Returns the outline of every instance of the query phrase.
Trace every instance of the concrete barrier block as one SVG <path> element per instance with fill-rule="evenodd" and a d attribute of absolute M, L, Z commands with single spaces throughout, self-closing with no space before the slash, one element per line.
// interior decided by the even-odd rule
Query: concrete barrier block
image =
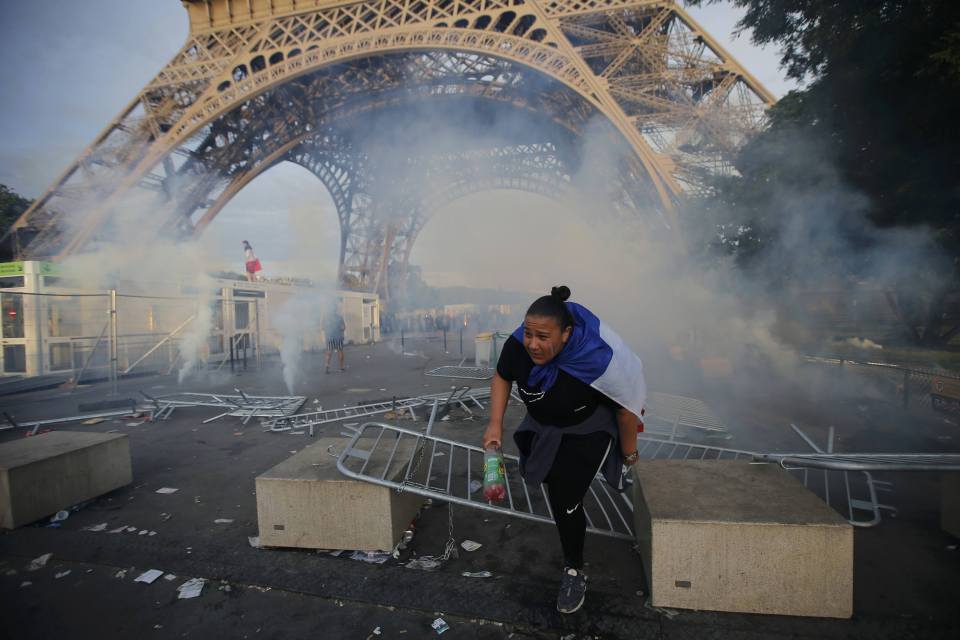
<path fill-rule="evenodd" d="M 0 445 L 0 528 L 13 529 L 126 485 L 132 481 L 132 474 L 128 439 L 127 435 L 63 431 L 54 431 Z"/>
<path fill-rule="evenodd" d="M 422 497 L 408 493 L 398 493 L 388 488 L 348 478 L 336 469 L 336 460 L 326 449 L 333 444 L 338 451 L 345 443 L 344 438 L 318 438 L 314 443 L 256 478 L 256 491 L 260 544 L 266 546 L 331 549 L 392 550 L 424 502 Z M 397 458 L 408 459 L 409 452 L 400 451 Z"/>
<path fill-rule="evenodd" d="M 853 570 L 853 527 L 787 472 L 776 465 L 751 464 L 745 461 L 704 461 L 658 460 L 641 462 L 634 466 L 634 510 L 637 535 L 653 606 L 735 612 L 845 618 L 852 616 Z"/>

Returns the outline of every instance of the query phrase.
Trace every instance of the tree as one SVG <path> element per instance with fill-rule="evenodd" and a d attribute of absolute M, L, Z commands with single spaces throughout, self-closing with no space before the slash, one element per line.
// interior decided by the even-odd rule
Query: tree
<path fill-rule="evenodd" d="M 0 236 L 4 235 L 10 227 L 19 217 L 23 212 L 27 210 L 32 203 L 32 201 L 21 196 L 5 185 L 0 184 Z"/>
<path fill-rule="evenodd" d="M 779 45 L 787 75 L 807 83 L 804 89 L 790 93 L 769 111 L 769 126 L 744 147 L 734 163 L 740 175 L 717 181 L 713 202 L 694 205 L 714 218 L 719 232 L 712 245 L 734 255 L 744 268 L 771 254 L 790 255 L 783 233 L 806 221 L 806 234 L 816 236 L 817 225 L 828 226 L 807 248 L 822 252 L 822 264 L 830 265 L 838 276 L 876 272 L 878 248 L 914 242 L 917 259 L 886 275 L 894 306 L 916 341 L 940 345 L 958 330 L 939 326 L 945 298 L 960 282 L 960 190 L 956 185 L 960 169 L 960 117 L 960 3 L 948 0 L 730 0 L 746 11 L 738 27 L 749 32 L 754 43 Z M 688 4 L 701 5 L 705 0 L 688 0 Z"/>

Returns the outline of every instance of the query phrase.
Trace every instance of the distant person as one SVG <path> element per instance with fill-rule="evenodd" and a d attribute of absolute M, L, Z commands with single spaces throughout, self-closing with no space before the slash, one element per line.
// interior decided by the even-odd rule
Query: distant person
<path fill-rule="evenodd" d="M 571 290 L 561 285 L 531 304 L 522 323 L 504 343 L 491 386 L 490 419 L 483 437 L 483 447 L 501 447 L 505 409 L 513 381 L 528 412 L 512 436 L 520 455 L 520 472 L 526 483 L 537 488 L 544 483 L 562 547 L 563 566 L 556 609 L 565 615 L 577 611 L 584 603 L 587 579 L 583 572 L 586 522 L 582 502 L 598 472 L 616 491 L 623 491 L 626 471 L 638 459 L 637 438 L 646 392 L 641 361 L 620 338 L 585 307 L 567 301 Z"/>
<path fill-rule="evenodd" d="M 324 327 L 326 338 L 325 369 L 325 373 L 329 373 L 329 368 L 331 357 L 334 351 L 338 352 L 339 367 L 341 372 L 345 370 L 345 359 L 343 347 L 344 337 L 346 328 L 344 319 L 337 308 L 333 308 L 326 316 Z"/>
<path fill-rule="evenodd" d="M 256 281 L 258 278 L 256 274 L 262 269 L 261 263 L 255 255 L 251 245 L 247 240 L 243 241 L 245 265 L 245 270 L 247 281 L 252 282 Z"/>

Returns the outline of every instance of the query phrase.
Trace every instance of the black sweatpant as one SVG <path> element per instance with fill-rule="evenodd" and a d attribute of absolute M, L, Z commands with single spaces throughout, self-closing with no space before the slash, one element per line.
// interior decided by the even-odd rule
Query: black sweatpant
<path fill-rule="evenodd" d="M 607 433 L 601 431 L 582 435 L 563 435 L 553 464 L 544 481 L 548 488 L 548 495 L 552 512 L 559 534 L 566 567 L 581 569 L 583 565 L 583 554 L 586 523 L 582 501 L 610 448 L 612 448 L 612 437 Z"/>

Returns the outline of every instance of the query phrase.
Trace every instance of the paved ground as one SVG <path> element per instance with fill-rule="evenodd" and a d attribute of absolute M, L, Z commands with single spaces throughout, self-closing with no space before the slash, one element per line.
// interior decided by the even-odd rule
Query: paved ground
<path fill-rule="evenodd" d="M 106 638 L 219 636 L 234 638 L 434 638 L 431 622 L 441 616 L 450 627 L 445 638 L 753 638 L 770 637 L 955 638 L 960 627 L 960 554 L 947 548 L 958 543 L 938 528 L 938 478 L 931 476 L 895 477 L 897 517 L 855 534 L 855 616 L 848 621 L 695 612 L 661 613 L 647 607 L 641 560 L 628 542 L 589 536 L 587 554 L 590 589 L 584 610 L 566 618 L 555 611 L 559 548 L 553 527 L 457 507 L 453 508 L 454 538 L 478 540 L 484 546 L 429 572 L 401 566 L 411 556 L 440 554 L 448 534 L 449 506 L 438 502 L 421 513 L 413 542 L 400 558 L 378 565 L 310 551 L 254 549 L 247 538 L 257 535 L 254 478 L 309 443 L 308 436 L 264 432 L 260 425 L 228 417 L 203 426 L 212 409 L 185 409 L 165 422 L 127 426 L 127 420 L 65 429 L 101 431 L 118 430 L 129 434 L 135 482 L 72 513 L 58 530 L 40 523 L 0 535 L 0 638 L 85 637 Z M 658 387 L 655 365 L 647 364 L 654 389 L 700 396 L 714 403 L 735 434 L 728 446 L 799 447 L 785 425 L 794 420 L 821 438 L 826 424 L 834 424 L 846 449 L 907 446 L 921 451 L 941 446 L 957 427 L 933 415 L 917 418 L 876 403 L 829 403 L 830 410 L 794 393 L 709 385 L 682 389 L 676 382 Z M 348 349 L 348 372 L 325 375 L 319 354 L 307 358 L 295 390 L 327 408 L 449 389 L 451 380 L 423 376 L 423 369 L 458 361 L 434 342 L 410 341 L 402 351 L 388 344 Z M 102 383 L 70 393 L 56 389 L 0 398 L 0 406 L 20 419 L 74 414 L 78 404 L 106 397 Z M 250 394 L 284 394 L 277 364 L 268 361 L 263 372 L 220 373 L 190 387 L 197 391 L 228 391 L 237 385 Z M 476 442 L 483 430 L 483 418 L 458 413 L 442 428 L 461 441 Z M 176 377 L 143 377 L 122 382 L 121 396 L 131 396 L 139 389 L 155 394 L 176 391 Z M 192 576 L 208 579 L 200 598 L 178 601 L 175 588 Z M 133 579 L 151 567 L 177 577 L 147 585 Z M 30 572 L 30 561 L 48 552 L 53 554 L 44 567 Z M 462 577 L 462 571 L 490 570 L 492 579 Z M 0 431 L 0 441 L 23 437 L 23 430 Z M 521 409 L 512 407 L 507 421 L 517 422 Z M 177 487 L 176 494 L 156 494 L 159 487 Z M 105 522 L 107 531 L 84 530 Z M 323 432 L 334 436 L 340 429 L 334 424 Z M 133 530 L 108 533 L 125 525 Z"/>

